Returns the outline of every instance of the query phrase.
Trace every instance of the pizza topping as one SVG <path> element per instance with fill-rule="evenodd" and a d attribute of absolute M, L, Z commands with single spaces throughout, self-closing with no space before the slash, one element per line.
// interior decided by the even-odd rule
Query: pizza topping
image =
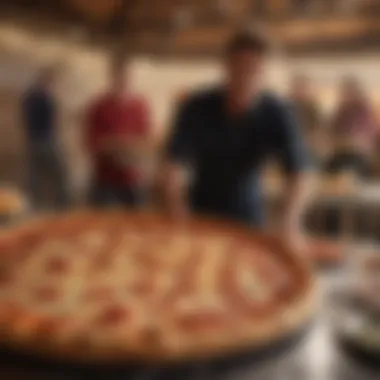
<path fill-rule="evenodd" d="M 140 279 L 138 280 L 127 287 L 127 291 L 133 295 L 144 297 L 144 296 L 148 296 L 154 293 L 155 287 L 154 281 L 150 279 Z"/>
<path fill-rule="evenodd" d="M 8 286 L 13 282 L 14 278 L 14 274 L 5 266 L 4 267 L 0 265 L 0 287 L 4 287 Z"/>
<path fill-rule="evenodd" d="M 41 322 L 41 318 L 39 316 L 23 314 L 21 312 L 16 319 L 12 321 L 11 320 L 12 326 L 12 332 L 16 335 L 23 338 L 35 333 L 39 326 Z"/>
<path fill-rule="evenodd" d="M 1 260 L 10 260 L 13 262 L 19 262 L 30 256 L 33 249 L 38 241 L 37 237 L 29 232 L 28 233 L 24 232 L 19 235 L 17 234 L 14 236 L 5 236 L 0 238 L 0 254 Z"/>
<path fill-rule="evenodd" d="M 43 303 L 53 302 L 58 300 L 61 294 L 61 293 L 57 287 L 46 285 L 35 289 L 34 293 L 34 297 L 36 301 Z"/>
<path fill-rule="evenodd" d="M 107 327 L 113 327 L 128 320 L 130 316 L 130 312 L 124 307 L 120 305 L 111 305 L 104 309 L 99 316 L 97 320 L 97 324 L 100 326 Z"/>
<path fill-rule="evenodd" d="M 224 314 L 214 311 L 201 311 L 188 313 L 178 316 L 176 320 L 176 323 L 181 330 L 191 333 L 197 330 L 209 330 L 218 329 L 227 325 L 229 321 Z"/>
<path fill-rule="evenodd" d="M 45 337 L 46 338 L 53 339 L 62 332 L 63 329 L 66 323 L 66 319 L 62 317 L 63 318 L 42 318 L 39 324 L 36 328 L 37 333 L 41 336 Z"/>
<path fill-rule="evenodd" d="M 0 239 L 0 251 L 2 256 L 4 256 L 14 249 L 15 239 L 5 236 L 1 236 Z"/>
<path fill-rule="evenodd" d="M 149 325 L 151 326 L 145 326 L 142 330 L 141 332 L 143 340 L 150 344 L 155 346 L 160 345 L 163 343 L 162 336 L 161 332 L 158 327 L 154 325 Z"/>
<path fill-rule="evenodd" d="M 243 294 L 251 301 L 258 302 L 262 303 L 268 301 L 272 295 L 271 291 L 269 286 L 265 284 L 263 280 L 259 278 L 257 274 L 250 268 L 245 267 L 235 274 L 238 280 Z"/>
<path fill-rule="evenodd" d="M 104 232 L 100 231 L 88 231 L 90 232 L 86 232 L 82 237 L 81 235 L 80 243 L 81 243 L 87 248 L 91 248 L 96 249 L 101 247 L 105 242 L 107 238 L 106 234 Z"/>
<path fill-rule="evenodd" d="M 109 269 L 111 267 L 113 259 L 113 256 L 109 255 L 109 254 L 105 252 L 101 254 L 95 259 L 94 260 L 92 264 L 92 268 L 95 272 L 102 271 Z"/>
<path fill-rule="evenodd" d="M 67 274 L 69 271 L 70 267 L 70 263 L 66 258 L 62 257 L 54 257 L 52 258 L 46 262 L 46 272 L 49 274 L 55 274 L 60 275 Z"/>
<path fill-rule="evenodd" d="M 90 302 L 96 302 L 110 300 L 113 296 L 115 294 L 114 290 L 110 287 L 106 286 L 99 286 L 101 287 L 96 287 L 88 289 L 84 294 L 84 300 Z"/>
<path fill-rule="evenodd" d="M 151 249 L 149 246 L 148 248 L 144 246 L 139 251 L 136 256 L 136 264 L 141 268 L 152 269 L 156 268 L 158 264 L 157 259 L 158 258 L 153 255 L 152 254 Z"/>
<path fill-rule="evenodd" d="M 257 259 L 257 267 L 260 274 L 268 281 L 275 283 L 279 285 L 284 279 L 283 272 L 284 272 L 280 262 L 279 262 L 267 252 L 263 252 L 263 254 L 257 256 L 256 261 Z"/>

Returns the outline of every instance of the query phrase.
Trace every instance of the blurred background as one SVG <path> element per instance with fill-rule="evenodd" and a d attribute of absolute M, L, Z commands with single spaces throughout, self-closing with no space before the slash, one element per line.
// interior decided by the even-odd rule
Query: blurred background
<path fill-rule="evenodd" d="M 147 100 L 151 111 L 153 133 L 152 156 L 158 161 L 172 124 L 172 115 L 179 102 L 195 89 L 217 81 L 220 74 L 220 52 L 230 34 L 241 25 L 262 25 L 279 47 L 271 58 L 267 71 L 268 86 L 290 100 L 298 114 L 303 133 L 317 168 L 317 187 L 304 224 L 313 235 L 334 237 L 333 242 L 374 243 L 380 238 L 380 0 L 0 0 L 0 215 L 11 206 L 20 209 L 19 192 L 29 197 L 26 184 L 30 175 L 22 106 L 23 97 L 41 67 L 57 67 L 58 73 L 57 128 L 69 196 L 77 207 L 83 206 L 90 186 L 91 160 L 84 147 L 85 115 L 94 98 L 105 91 L 108 84 L 108 68 L 110 52 L 123 48 L 131 59 L 131 76 L 133 88 Z M 339 362 L 328 344 L 332 338 L 325 328 L 318 326 L 309 349 L 301 348 L 302 355 L 292 362 L 292 372 L 285 372 L 282 367 L 275 368 L 276 374 L 266 378 L 323 380 L 328 379 L 351 380 L 365 379 L 364 375 L 355 373 L 346 361 Z M 283 189 L 282 176 L 275 165 L 268 165 L 263 177 L 267 204 L 274 222 L 281 209 L 279 200 Z M 321 246 L 316 247 L 323 261 L 338 263 L 349 250 L 341 245 L 328 248 L 321 239 Z M 371 288 L 371 302 L 378 302 L 378 286 Z M 326 363 L 334 363 L 332 370 L 338 372 L 329 378 Z M 337 326 L 343 328 L 342 317 L 338 312 Z M 373 330 L 367 329 L 366 336 L 375 340 Z M 376 313 L 376 331 L 379 338 L 379 317 Z M 332 289 L 335 282 L 326 282 L 326 290 Z M 45 198 L 49 209 L 49 188 Z M 334 299 L 331 309 L 339 309 Z M 378 349 L 374 361 L 380 362 Z M 379 272 L 373 273 L 378 282 Z M 371 380 L 380 379 L 377 373 Z M 312 372 L 303 372 L 309 366 Z M 253 378 L 250 372 L 245 378 Z"/>
<path fill-rule="evenodd" d="M 88 104 L 107 84 L 107 61 L 110 51 L 121 46 L 132 56 L 133 87 L 148 100 L 152 112 L 156 155 L 170 130 L 172 112 L 178 102 L 195 88 L 216 81 L 219 75 L 219 52 L 231 32 L 239 25 L 259 23 L 266 28 L 279 47 L 268 68 L 268 85 L 291 99 L 297 108 L 307 142 L 319 165 L 319 187 L 306 224 L 318 233 L 378 239 L 380 234 L 378 213 L 380 206 L 379 124 L 380 106 L 380 2 L 375 0 L 157 0 L 153 2 L 148 0 L 2 0 L 0 7 L 0 184 L 24 189 L 27 173 L 24 132 L 21 123 L 20 100 L 40 66 L 55 65 L 59 68 L 59 133 L 71 196 L 79 204 L 83 201 L 89 185 L 89 163 L 83 147 L 84 112 Z M 269 204 L 275 204 L 276 194 L 281 193 L 281 178 L 275 167 L 269 167 L 265 176 Z M 351 115 L 351 102 L 359 106 Z"/>

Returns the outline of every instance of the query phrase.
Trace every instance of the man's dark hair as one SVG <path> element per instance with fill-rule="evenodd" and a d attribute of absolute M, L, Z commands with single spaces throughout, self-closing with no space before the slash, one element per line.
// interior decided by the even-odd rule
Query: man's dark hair
<path fill-rule="evenodd" d="M 229 55 L 242 51 L 249 51 L 256 54 L 265 55 L 269 53 L 271 49 L 271 44 L 268 37 L 262 30 L 258 29 L 245 29 L 235 33 L 228 42 L 226 46 L 226 54 Z"/>

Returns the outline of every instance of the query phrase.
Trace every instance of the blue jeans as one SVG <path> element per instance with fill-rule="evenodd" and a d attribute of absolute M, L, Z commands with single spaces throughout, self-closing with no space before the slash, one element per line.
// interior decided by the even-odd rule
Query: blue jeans
<path fill-rule="evenodd" d="M 89 199 L 90 204 L 95 207 L 107 207 L 118 206 L 133 207 L 142 205 L 144 203 L 145 199 L 144 193 L 142 189 L 137 187 L 131 186 L 120 186 L 96 182 L 90 190 Z"/>
<path fill-rule="evenodd" d="M 44 184 L 46 184 L 51 192 L 52 196 L 53 206 L 60 209 L 67 207 L 69 204 L 69 199 L 68 182 L 65 169 L 63 164 L 61 155 L 57 146 L 52 142 L 34 142 L 29 145 L 28 154 L 28 188 L 31 199 L 35 207 L 39 207 L 43 205 L 47 197 L 44 191 Z"/>

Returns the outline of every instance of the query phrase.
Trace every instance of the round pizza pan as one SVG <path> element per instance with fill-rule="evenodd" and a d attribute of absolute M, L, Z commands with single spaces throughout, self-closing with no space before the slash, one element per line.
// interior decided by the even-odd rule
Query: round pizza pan
<path fill-rule="evenodd" d="M 0 367 L 2 371 L 22 368 L 29 378 L 46 378 L 50 380 L 61 379 L 102 379 L 117 380 L 132 379 L 167 380 L 200 379 L 205 373 L 207 379 L 218 379 L 222 376 L 233 374 L 243 369 L 261 365 L 268 361 L 273 361 L 288 354 L 304 340 L 309 330 L 311 322 L 288 336 L 264 347 L 248 349 L 233 355 L 219 357 L 212 359 L 192 361 L 162 366 L 143 366 L 130 363 L 115 366 L 95 365 L 78 365 L 65 363 L 28 354 L 24 354 L 3 348 L 0 349 Z"/>
<path fill-rule="evenodd" d="M 258 342 L 263 340 L 256 340 L 256 345 L 250 345 L 251 349 L 231 355 L 209 359 L 207 352 L 199 353 L 196 360 L 172 364 L 156 362 L 150 366 L 121 361 L 121 364 L 99 365 L 96 357 L 91 359 L 90 352 L 85 352 L 85 348 L 78 350 L 79 354 L 70 355 L 71 361 L 62 362 L 57 360 L 52 352 L 39 339 L 23 342 L 20 346 L 27 350 L 28 354 L 21 354 L 22 350 L 9 351 L 5 349 L 0 352 L 0 379 L 2 369 L 23 368 L 30 376 L 26 378 L 71 379 L 81 378 L 98 379 L 110 378 L 121 379 L 145 378 L 150 379 L 187 379 L 189 373 L 196 373 L 200 370 L 211 374 L 207 379 L 220 376 L 214 374 L 230 372 L 245 366 L 259 365 L 266 360 L 273 360 L 290 352 L 293 347 L 299 342 L 308 330 L 308 323 L 314 310 L 315 280 L 310 271 L 307 263 L 293 255 L 284 248 L 278 246 L 278 241 L 269 236 L 252 234 L 253 237 L 257 238 L 260 243 L 273 245 L 276 249 L 280 249 L 289 260 L 291 259 L 302 277 L 303 290 L 294 307 L 287 316 L 284 325 L 275 325 L 277 329 L 270 329 L 268 344 L 259 347 Z M 4 338 L 5 347 L 9 345 L 18 348 L 17 343 Z M 87 361 L 88 357 L 90 364 L 79 364 Z M 225 229 L 233 228 L 226 224 Z M 119 358 L 106 358 L 114 361 Z M 224 224 L 219 227 L 223 230 Z M 254 343 L 255 339 L 249 340 Z M 24 228 L 28 230 L 28 225 Z M 47 359 L 51 355 L 52 359 Z"/>

